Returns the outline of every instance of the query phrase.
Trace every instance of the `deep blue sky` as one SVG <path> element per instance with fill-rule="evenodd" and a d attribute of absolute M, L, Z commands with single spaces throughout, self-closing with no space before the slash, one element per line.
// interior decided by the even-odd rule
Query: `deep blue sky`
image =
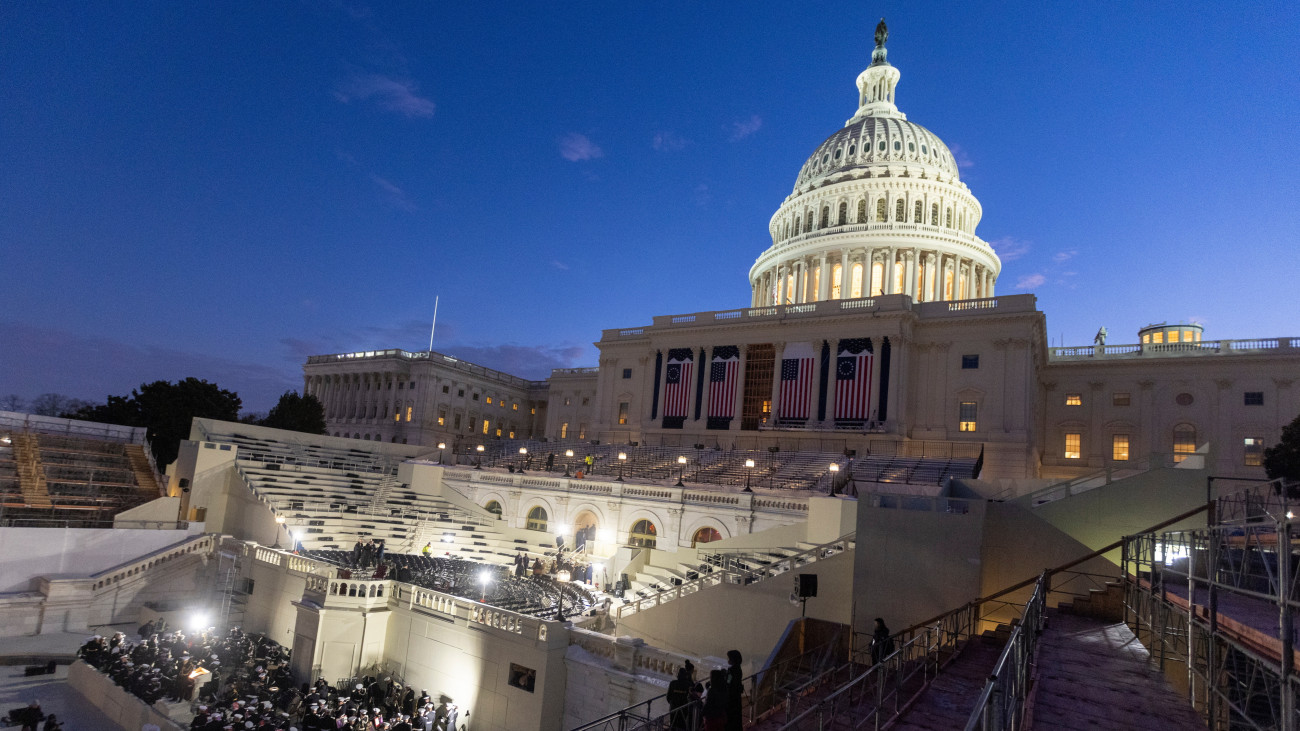
<path fill-rule="evenodd" d="M 264 411 L 284 389 L 297 388 L 305 355 L 388 347 L 425 349 L 435 295 L 442 296 L 435 349 L 534 378 L 558 366 L 594 365 L 600 329 L 647 324 L 652 316 L 748 305 L 747 269 L 769 243 L 765 229 L 808 154 L 856 111 L 855 76 L 868 64 L 874 23 L 883 14 L 890 24 L 889 58 L 901 71 L 898 106 L 952 146 L 985 213 L 977 232 L 1005 258 L 998 293 L 1035 292 L 1053 343 L 1086 344 L 1102 324 L 1120 344 L 1150 321 L 1198 319 L 1211 339 L 1300 334 L 1296 120 L 1300 119 L 1298 3 L 752 3 L 150 2 L 0 3 L 0 394 L 56 392 L 98 401 L 149 380 L 200 376 L 242 393 L 247 408 Z"/>

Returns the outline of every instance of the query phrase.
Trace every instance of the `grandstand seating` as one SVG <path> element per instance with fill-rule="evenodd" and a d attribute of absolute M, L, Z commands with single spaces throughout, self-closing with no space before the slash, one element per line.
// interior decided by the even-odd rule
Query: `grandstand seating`
<path fill-rule="evenodd" d="M 0 490 L 4 505 L 4 524 L 36 526 L 57 524 L 72 527 L 111 527 L 115 514 L 158 497 L 160 493 L 150 465 L 140 446 L 111 439 L 13 430 L 5 434 L 5 442 L 0 442 Z M 130 449 L 141 450 L 138 459 L 129 454 Z"/>

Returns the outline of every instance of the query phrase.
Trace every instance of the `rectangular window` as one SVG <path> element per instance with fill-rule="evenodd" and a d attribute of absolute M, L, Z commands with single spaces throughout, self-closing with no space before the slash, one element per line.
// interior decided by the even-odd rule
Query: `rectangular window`
<path fill-rule="evenodd" d="M 458 414 L 454 416 L 453 430 L 454 429 L 458 430 L 461 426 L 461 416 L 462 415 Z"/>
<path fill-rule="evenodd" d="M 440 409 L 437 421 L 438 426 L 445 426 L 446 422 L 446 413 L 445 409 Z"/>
<path fill-rule="evenodd" d="M 1130 393 L 1126 392 L 1114 392 L 1112 395 L 1113 406 L 1130 406 Z"/>
<path fill-rule="evenodd" d="M 473 394 L 472 395 L 472 400 L 475 401 L 479 401 L 480 397 L 480 393 L 475 393 Z"/>
<path fill-rule="evenodd" d="M 395 414 L 394 413 L 394 418 L 395 422 L 400 422 L 401 420 L 401 415 L 400 406 L 399 408 Z"/>
<path fill-rule="evenodd" d="M 976 431 L 977 421 L 977 406 L 976 402 L 960 402 L 959 407 L 959 432 L 972 432 Z"/>
<path fill-rule="evenodd" d="M 626 380 L 632 378 L 632 368 L 626 368 L 622 370 L 622 378 Z"/>
<path fill-rule="evenodd" d="M 1264 396 L 1263 392 L 1244 392 L 1244 405 L 1249 406 L 1262 406 L 1264 403 Z"/>
<path fill-rule="evenodd" d="M 578 439 L 582 440 L 586 439 L 586 424 L 580 424 L 579 428 Z"/>
<path fill-rule="evenodd" d="M 1156 344 L 1160 344 L 1164 342 L 1163 336 L 1163 332 L 1156 332 L 1152 333 L 1152 341 Z"/>
<path fill-rule="evenodd" d="M 1263 439 L 1258 437 L 1250 437 L 1244 439 L 1244 466 L 1261 466 L 1264 447 Z"/>
<path fill-rule="evenodd" d="M 463 398 L 465 395 L 465 390 L 463 389 L 458 389 L 458 397 Z"/>
<path fill-rule="evenodd" d="M 405 421 L 410 422 L 412 419 L 413 411 L 413 407 L 408 406 L 406 410 Z"/>
<path fill-rule="evenodd" d="M 490 424 L 489 420 L 482 420 L 482 433 L 485 435 L 489 434 L 490 430 Z"/>
<path fill-rule="evenodd" d="M 962 355 L 961 368 L 964 369 L 979 369 L 979 354 L 973 354 L 971 355 Z"/>
<path fill-rule="evenodd" d="M 512 405 L 512 411 L 516 411 L 516 413 L 519 409 L 519 405 L 517 402 L 513 402 Z"/>
<path fill-rule="evenodd" d="M 441 391 L 445 394 L 449 393 L 449 386 L 447 385 L 443 385 Z"/>
<path fill-rule="evenodd" d="M 536 408 L 534 407 L 535 408 L 530 408 L 530 413 L 531 415 L 535 415 L 536 413 Z"/>
<path fill-rule="evenodd" d="M 1180 342 L 1180 331 L 1174 330 L 1169 332 L 1169 338 L 1168 342 L 1172 343 L 1176 343 Z"/>
<path fill-rule="evenodd" d="M 569 426 L 568 422 L 561 423 L 560 432 L 560 438 L 565 440 L 568 436 L 568 432 Z"/>
<path fill-rule="evenodd" d="M 1117 434 L 1112 436 L 1112 460 L 1117 461 L 1128 461 L 1130 452 L 1129 434 Z"/>
<path fill-rule="evenodd" d="M 1068 393 L 1065 398 L 1065 405 L 1070 406 L 1078 406 L 1082 404 L 1081 394 L 1077 393 Z"/>
<path fill-rule="evenodd" d="M 1067 459 L 1079 459 L 1081 455 L 1081 434 L 1077 433 L 1065 433 L 1065 442 L 1064 457 Z"/>
<path fill-rule="evenodd" d="M 583 397 L 582 400 L 582 405 L 585 406 L 589 405 L 590 400 L 589 397 Z"/>
<path fill-rule="evenodd" d="M 485 402 L 488 406 L 489 405 L 493 404 L 493 398 L 489 396 L 485 398 Z"/>
<path fill-rule="evenodd" d="M 618 408 L 618 424 L 623 425 L 628 424 L 629 402 L 620 402 Z"/>

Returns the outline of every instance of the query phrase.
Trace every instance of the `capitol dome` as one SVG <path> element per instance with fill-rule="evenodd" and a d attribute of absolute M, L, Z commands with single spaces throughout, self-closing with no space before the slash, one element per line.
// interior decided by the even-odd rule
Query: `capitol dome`
<path fill-rule="evenodd" d="M 858 112 L 820 144 L 800 169 L 793 190 L 770 220 L 769 231 L 773 242 L 750 269 L 753 306 L 789 304 L 906 293 L 916 301 L 963 300 L 992 297 L 1001 262 L 990 246 L 974 233 L 983 209 L 960 178 L 959 168 L 948 146 L 927 128 L 910 121 L 895 105 L 895 90 L 901 73 L 886 61 L 884 20 L 878 25 L 871 65 L 858 76 Z"/>

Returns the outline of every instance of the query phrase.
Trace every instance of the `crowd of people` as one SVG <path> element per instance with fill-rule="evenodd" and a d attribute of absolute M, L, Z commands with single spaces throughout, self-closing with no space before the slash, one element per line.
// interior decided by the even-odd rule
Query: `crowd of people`
<path fill-rule="evenodd" d="M 160 632 L 161 627 L 149 623 L 139 629 L 139 640 L 130 640 L 121 631 L 110 637 L 92 636 L 77 652 L 81 659 L 110 677 L 115 683 L 151 705 L 159 700 L 199 702 L 191 726 L 192 731 L 405 731 L 459 731 L 462 711 L 445 696 L 436 701 L 425 691 L 418 692 L 388 677 L 367 677 L 335 687 L 320 679 L 313 685 L 293 686 L 289 667 L 290 651 L 263 636 L 246 634 L 235 627 L 223 635 L 212 632 Z M 15 709 L 23 719 L 35 715 L 24 709 Z M 58 729 L 57 721 L 45 729 Z"/>
<path fill-rule="evenodd" d="M 727 651 L 728 667 L 711 669 L 707 683 L 695 680 L 695 668 L 689 661 L 679 670 L 676 679 L 669 683 L 666 698 L 669 705 L 669 727 L 674 731 L 740 731 L 743 727 L 743 689 L 742 654 L 737 650 Z"/>

